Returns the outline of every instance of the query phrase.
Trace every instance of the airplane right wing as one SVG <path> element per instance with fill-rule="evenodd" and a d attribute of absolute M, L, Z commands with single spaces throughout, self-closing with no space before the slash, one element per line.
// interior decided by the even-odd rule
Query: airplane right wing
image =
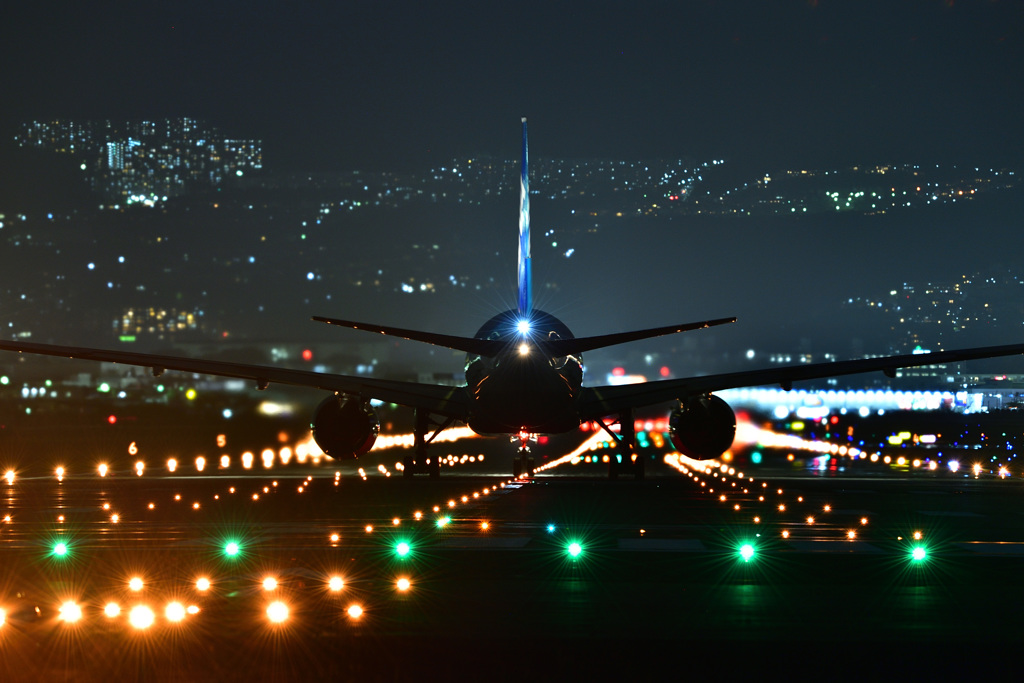
<path fill-rule="evenodd" d="M 265 388 L 269 382 L 315 388 L 359 396 L 366 400 L 375 399 L 426 410 L 432 413 L 465 421 L 468 417 L 470 401 L 463 387 L 456 387 L 322 373 L 268 366 L 133 352 L 22 342 L 0 341 L 1 350 L 124 364 L 151 368 L 154 375 L 159 376 L 166 370 L 171 370 L 253 380 L 257 388 Z"/>
<path fill-rule="evenodd" d="M 581 392 L 579 407 L 581 419 L 590 420 L 631 409 L 733 388 L 777 384 L 788 391 L 796 381 L 878 371 L 894 376 L 896 369 L 925 366 L 986 358 L 1024 354 L 1024 344 L 1013 344 L 918 354 L 911 354 L 852 360 L 780 367 L 625 385 L 590 387 Z"/>

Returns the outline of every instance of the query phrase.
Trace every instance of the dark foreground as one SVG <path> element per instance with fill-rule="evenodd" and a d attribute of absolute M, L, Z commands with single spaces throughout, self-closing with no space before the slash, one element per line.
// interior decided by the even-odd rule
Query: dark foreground
<path fill-rule="evenodd" d="M 803 677 L 997 671 L 1024 634 L 1024 593 L 1017 584 L 1024 568 L 1021 481 L 857 472 L 822 478 L 769 469 L 718 479 L 698 473 L 699 481 L 655 461 L 647 481 L 606 481 L 599 466 L 558 468 L 522 485 L 468 464 L 439 480 L 386 478 L 367 464 L 365 481 L 351 469 L 295 468 L 202 476 L 123 472 L 72 477 L 24 476 L 0 487 L 9 521 L 0 524 L 0 605 L 8 615 L 0 631 L 0 680 L 492 680 L 579 677 L 646 679 L 710 674 L 727 679 L 780 671 Z M 153 623 L 139 629 L 128 616 L 139 605 L 153 610 Z M 171 601 L 196 611 L 175 622 L 164 611 Z M 80 621 L 62 619 L 59 608 L 70 601 L 81 609 Z M 744 542 L 755 550 L 748 562 L 738 552 Z M 115 617 L 103 613 L 110 602 L 121 608 Z M 200 576 L 212 581 L 205 592 L 195 585 Z M 344 580 L 340 591 L 328 586 L 332 576 Z M 347 612 L 356 603 L 364 610 L 358 619 Z M 910 556 L 916 546 L 926 553 L 920 562 Z M 239 544 L 237 556 L 224 552 L 230 542 Z M 133 576 L 143 580 L 141 590 L 128 587 Z M 572 542 L 581 544 L 578 557 L 567 552 Z M 268 576 L 278 581 L 271 591 L 262 585 Z"/>

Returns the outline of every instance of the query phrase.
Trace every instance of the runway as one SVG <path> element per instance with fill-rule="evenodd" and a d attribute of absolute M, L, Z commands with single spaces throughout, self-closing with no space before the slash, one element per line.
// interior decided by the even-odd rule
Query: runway
<path fill-rule="evenodd" d="M 356 466 L 331 463 L 196 472 L 194 467 L 96 470 L 68 465 L 62 477 L 30 468 L 0 483 L 4 519 L 0 526 L 0 605 L 6 612 L 0 635 L 2 680 L 297 680 L 313 678 L 376 680 L 463 678 L 503 679 L 582 672 L 637 674 L 669 662 L 720 660 L 736 648 L 753 658 L 728 660 L 727 672 L 756 671 L 797 648 L 804 654 L 788 667 L 810 667 L 867 650 L 884 660 L 944 643 L 987 649 L 1022 637 L 1020 591 L 1014 586 L 1024 562 L 1020 480 L 852 467 L 831 474 L 796 468 L 782 461 L 744 472 L 650 455 L 646 481 L 607 481 L 603 464 L 560 465 L 521 482 L 503 474 L 500 445 L 486 459 L 447 467 L 441 479 L 402 479 L 393 452 L 376 453 Z"/>

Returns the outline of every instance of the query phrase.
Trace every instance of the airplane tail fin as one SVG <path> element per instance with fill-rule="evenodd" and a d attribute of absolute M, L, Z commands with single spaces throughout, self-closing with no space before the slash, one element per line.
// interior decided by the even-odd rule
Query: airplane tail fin
<path fill-rule="evenodd" d="M 521 195 L 521 202 L 519 224 L 518 279 L 518 311 L 521 317 L 528 317 L 532 310 L 532 297 L 530 239 L 529 195 L 528 158 L 527 127 L 527 120 L 523 116 L 522 121 Z"/>

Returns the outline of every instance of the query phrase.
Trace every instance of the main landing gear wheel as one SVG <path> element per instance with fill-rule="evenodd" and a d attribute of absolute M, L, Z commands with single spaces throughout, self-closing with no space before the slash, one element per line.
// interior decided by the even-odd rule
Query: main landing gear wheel
<path fill-rule="evenodd" d="M 513 477 L 517 478 L 522 475 L 533 476 L 535 465 L 535 461 L 528 448 L 520 448 L 513 460 Z"/>

